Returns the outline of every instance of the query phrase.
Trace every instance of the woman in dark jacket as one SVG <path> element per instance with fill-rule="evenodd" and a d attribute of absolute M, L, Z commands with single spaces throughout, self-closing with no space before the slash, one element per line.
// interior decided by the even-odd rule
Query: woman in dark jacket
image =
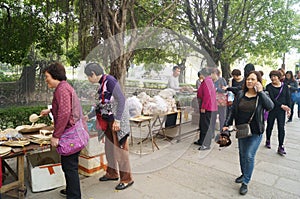
<path fill-rule="evenodd" d="M 273 102 L 263 90 L 261 74 L 257 71 L 251 71 L 246 76 L 243 90 L 239 91 L 233 103 L 233 107 L 230 111 L 224 125 L 223 130 L 224 131 L 228 130 L 228 126 L 232 125 L 234 119 L 236 125 L 248 123 L 253 113 L 254 113 L 253 118 L 250 123 L 250 128 L 253 135 L 248 137 L 238 139 L 239 156 L 240 162 L 240 167 L 242 175 L 235 180 L 236 183 L 242 183 L 242 186 L 240 188 L 240 194 L 245 195 L 248 190 L 247 186 L 250 181 L 254 167 L 254 163 L 255 155 L 260 144 L 262 139 L 262 135 L 264 131 L 264 126 L 263 109 L 270 110 L 274 107 Z M 257 107 L 256 106 L 256 100 L 258 100 Z"/>
<path fill-rule="evenodd" d="M 284 83 L 284 84 L 288 86 L 291 96 L 292 94 L 293 93 L 294 93 L 298 91 L 298 83 L 295 79 L 293 75 L 292 71 L 287 71 L 285 76 Z M 287 122 L 292 122 L 292 120 L 294 112 L 294 108 L 295 102 L 293 101 L 291 101 L 291 113 L 289 117 Z"/>
<path fill-rule="evenodd" d="M 279 145 L 277 150 L 278 154 L 282 155 L 286 154 L 285 150 L 283 146 L 285 135 L 285 119 L 287 115 L 289 118 L 290 110 L 290 104 L 291 102 L 290 93 L 289 89 L 287 85 L 281 82 L 282 75 L 281 75 L 280 71 L 276 70 L 272 70 L 269 75 L 271 79 L 272 82 L 267 85 L 266 88 L 274 104 L 274 109 L 270 112 L 267 120 L 266 137 L 266 144 L 265 146 L 270 149 L 271 148 L 271 144 L 270 142 L 273 128 L 275 123 L 275 119 L 277 120 L 278 138 Z"/>

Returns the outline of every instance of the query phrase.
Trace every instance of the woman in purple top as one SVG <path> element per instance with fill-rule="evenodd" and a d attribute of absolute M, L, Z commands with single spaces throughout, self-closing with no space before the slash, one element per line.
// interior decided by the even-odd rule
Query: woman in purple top
<path fill-rule="evenodd" d="M 88 63 L 85 67 L 85 73 L 91 83 L 99 83 L 100 86 L 97 92 L 99 96 L 96 109 L 92 112 L 88 114 L 87 119 L 94 117 L 96 114 L 100 114 L 108 124 L 108 126 L 104 133 L 106 137 L 105 144 L 105 152 L 108 164 L 106 174 L 98 179 L 101 181 L 107 181 L 112 180 L 116 182 L 120 176 L 120 183 L 114 188 L 117 190 L 123 190 L 130 186 L 134 183 L 132 177 L 129 159 L 128 144 L 127 138 L 130 132 L 129 120 L 130 118 L 128 108 L 125 103 L 125 97 L 117 81 L 113 76 L 104 74 L 103 68 L 98 63 Z"/>
<path fill-rule="evenodd" d="M 78 98 L 74 90 L 66 80 L 66 74 L 64 66 L 62 64 L 55 62 L 50 65 L 43 70 L 44 74 L 49 88 L 55 89 L 53 95 L 52 105 L 52 109 L 46 109 L 41 111 L 40 115 L 45 116 L 51 112 L 53 116 L 54 120 L 54 129 L 53 136 L 51 139 L 51 144 L 53 147 L 57 147 L 60 138 L 66 130 L 75 125 L 76 122 L 81 118 L 82 114 L 82 109 Z M 66 182 L 66 189 L 61 190 L 60 193 L 68 198 L 77 199 L 81 199 L 80 182 L 78 171 L 78 157 L 80 152 L 67 156 L 61 156 L 61 160 L 62 170 L 64 171 Z M 86 125 L 84 121 L 84 125 L 87 130 Z"/>

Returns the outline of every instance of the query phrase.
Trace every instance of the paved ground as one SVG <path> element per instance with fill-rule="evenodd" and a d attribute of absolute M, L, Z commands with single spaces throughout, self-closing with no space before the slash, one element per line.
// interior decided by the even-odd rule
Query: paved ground
<path fill-rule="evenodd" d="M 271 145 L 273 149 L 267 149 L 263 146 L 265 138 L 263 140 L 257 154 L 254 172 L 252 179 L 249 185 L 249 190 L 247 196 L 240 196 L 238 190 L 241 185 L 234 183 L 234 179 L 240 175 L 238 156 L 237 142 L 233 134 L 232 138 L 233 142 L 230 147 L 220 149 L 215 143 L 210 151 L 198 151 L 196 146 L 191 143 L 195 140 L 197 135 L 195 133 L 178 143 L 174 141 L 159 141 L 159 145 L 161 149 L 154 152 L 150 152 L 141 156 L 134 153 L 138 149 L 133 147 L 130 155 L 133 173 L 135 182 L 132 187 L 122 191 L 115 191 L 114 188 L 118 182 L 99 182 L 98 178 L 104 174 L 103 172 L 91 177 L 83 177 L 81 181 L 82 193 L 82 199 L 98 199 L 102 198 L 111 199 L 119 198 L 132 199 L 163 199 L 176 198 L 180 199 L 211 198 L 266 198 L 291 199 L 296 198 L 300 198 L 300 120 L 295 118 L 293 122 L 286 125 L 286 138 L 285 143 L 287 154 L 284 158 L 277 154 L 277 130 L 274 128 Z M 49 199 L 62 198 L 59 194 L 59 189 L 38 193 L 31 193 L 29 189 L 26 199 Z M 183 132 L 196 127 L 189 124 L 184 127 Z M 150 145 L 146 143 L 144 149 L 150 148 Z"/>

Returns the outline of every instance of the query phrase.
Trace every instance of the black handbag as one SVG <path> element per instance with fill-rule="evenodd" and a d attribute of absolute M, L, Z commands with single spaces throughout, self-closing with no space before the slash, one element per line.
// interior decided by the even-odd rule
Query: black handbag
<path fill-rule="evenodd" d="M 256 104 L 256 105 L 253 113 L 248 122 L 248 123 L 237 125 L 235 125 L 236 129 L 236 138 L 243 138 L 247 137 L 252 136 L 252 133 L 250 128 L 250 124 L 253 118 L 257 107 L 258 102 L 258 98 L 259 98 L 257 95 Z"/>

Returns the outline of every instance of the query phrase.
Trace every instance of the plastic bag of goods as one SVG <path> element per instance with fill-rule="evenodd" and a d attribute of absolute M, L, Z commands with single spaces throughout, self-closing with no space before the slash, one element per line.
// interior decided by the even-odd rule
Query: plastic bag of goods
<path fill-rule="evenodd" d="M 143 106 L 142 105 L 142 104 L 139 99 L 135 96 L 131 97 L 129 97 L 126 101 L 129 111 L 130 117 L 136 117 L 141 115 Z"/>
<path fill-rule="evenodd" d="M 158 95 L 153 97 L 155 102 L 157 105 L 158 113 L 160 114 L 169 112 L 168 111 L 168 107 L 165 99 L 164 99 Z"/>

